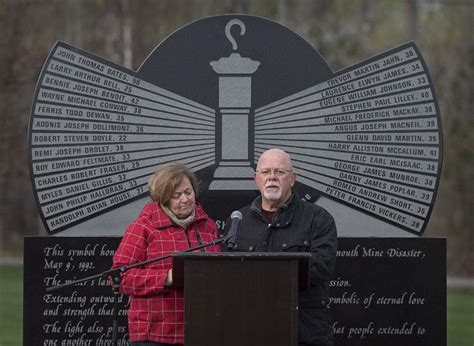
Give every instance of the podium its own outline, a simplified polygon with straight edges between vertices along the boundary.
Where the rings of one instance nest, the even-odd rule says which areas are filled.
[[[175,287],[184,287],[185,307],[185,346],[262,346],[266,345],[297,346],[298,328],[298,290],[306,288],[309,284],[310,253],[200,253],[194,252],[173,254],[173,279]]]

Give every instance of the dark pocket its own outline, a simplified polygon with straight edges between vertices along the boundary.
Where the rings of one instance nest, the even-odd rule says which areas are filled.
[[[281,243],[279,247],[280,247],[280,251],[287,252],[309,252],[310,248],[310,241],[308,237],[307,238],[304,234],[300,234],[302,235],[293,236],[289,239],[288,240]]]
[[[333,339],[333,332],[329,320],[329,312],[327,308],[305,308],[300,307],[298,313],[298,339],[300,343],[315,344],[323,344],[327,343],[330,344]]]

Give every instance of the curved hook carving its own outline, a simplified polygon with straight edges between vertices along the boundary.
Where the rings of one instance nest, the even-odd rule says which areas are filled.
[[[246,29],[245,25],[241,20],[237,19],[231,19],[226,25],[225,30],[225,34],[227,38],[231,43],[233,48],[233,50],[237,50],[238,46],[236,41],[232,35],[230,31],[232,26],[237,25],[240,27],[240,34],[242,37],[245,33]]]

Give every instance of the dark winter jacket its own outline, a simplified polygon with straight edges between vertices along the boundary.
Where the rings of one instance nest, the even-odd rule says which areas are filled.
[[[337,245],[337,234],[334,219],[325,209],[300,199],[294,192],[288,203],[277,210],[270,223],[261,207],[261,196],[254,200],[252,204],[241,209],[243,216],[237,233],[236,244],[232,251],[279,252],[311,252],[310,281],[310,288],[299,291],[299,308],[298,339],[299,343],[332,345],[333,337],[332,327],[328,314],[328,284],[335,266]],[[229,229],[231,222],[226,222],[225,234]]]

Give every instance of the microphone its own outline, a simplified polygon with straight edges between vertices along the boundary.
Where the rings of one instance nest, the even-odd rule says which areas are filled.
[[[242,220],[242,213],[237,210],[232,212],[231,217],[232,222],[231,225],[230,229],[228,233],[226,242],[227,246],[228,249],[232,249],[234,246],[236,238],[236,236],[240,221]]]

